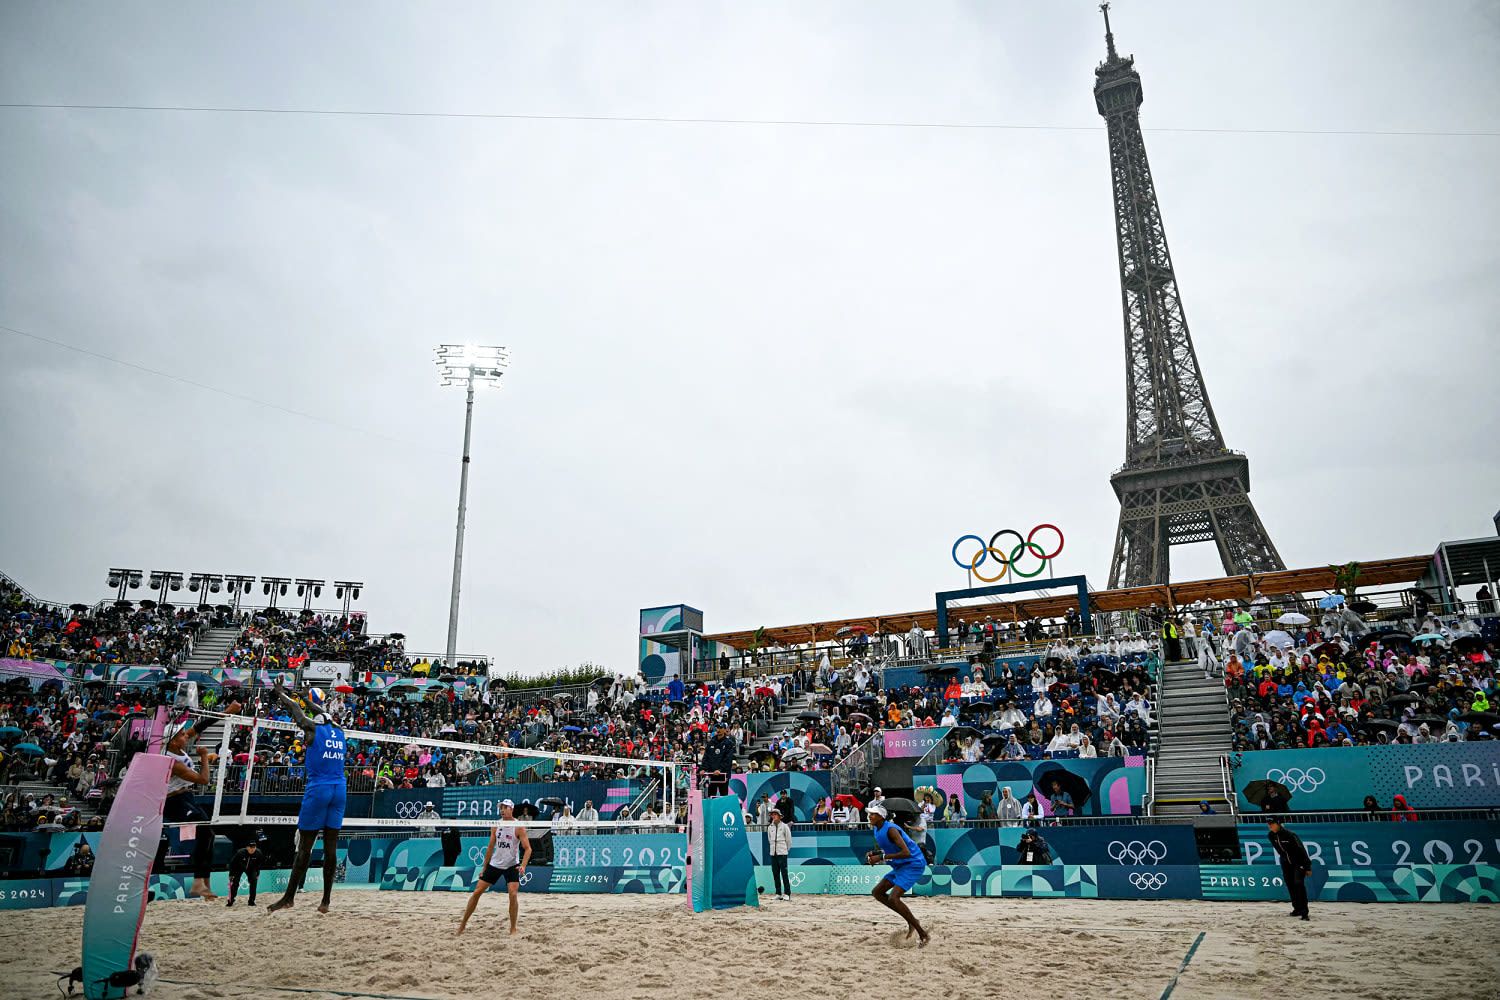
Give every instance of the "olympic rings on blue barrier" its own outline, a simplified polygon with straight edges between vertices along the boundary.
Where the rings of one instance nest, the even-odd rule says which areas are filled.
[[[994,533],[986,544],[980,536],[969,534],[959,537],[952,546],[951,557],[956,565],[969,571],[978,579],[987,583],[999,582],[1009,573],[1019,578],[1028,579],[1039,575],[1063,549],[1065,542],[1064,534],[1057,526],[1043,523],[1036,526],[1024,537],[1014,529],[1002,529]],[[1044,551],[1041,545],[1034,541],[1036,534],[1043,529],[1050,529],[1058,535],[1057,547],[1049,553]],[[972,558],[966,562],[959,558],[958,549],[965,540],[973,540],[980,543],[980,547]],[[997,575],[987,578],[978,572],[978,567],[984,564],[991,556],[1003,566]],[[1033,572],[1023,573],[1018,568],[1018,561],[1025,553],[1039,558],[1039,565]],[[998,548],[996,544],[1003,535],[1013,535],[1018,543],[1006,556],[1006,550]]]

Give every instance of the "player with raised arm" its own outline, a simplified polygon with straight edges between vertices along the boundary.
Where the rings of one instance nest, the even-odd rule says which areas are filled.
[[[898,824],[889,821],[887,809],[881,804],[872,804],[867,809],[877,848],[866,855],[866,862],[872,864],[887,863],[892,869],[871,892],[876,900],[899,914],[908,924],[907,939],[914,932],[919,935],[919,947],[924,947],[930,942],[930,935],[920,924],[900,897],[913,888],[926,869],[926,860],[915,843]]]
[[[328,913],[337,870],[337,846],[344,815],[347,791],[345,769],[346,741],[344,731],[336,724],[328,711],[321,689],[313,688],[308,697],[315,710],[311,719],[284,690],[282,678],[276,677],[275,690],[281,703],[304,733],[306,783],[297,826],[298,849],[286,890],[282,898],[267,909],[268,913],[293,906],[296,893],[304,877],[320,830],[323,838],[323,896],[318,911]]]
[[[515,935],[518,915],[518,891],[532,853],[531,845],[524,826],[496,827],[492,829],[484,860],[484,866],[476,886],[467,901],[465,911],[455,936],[462,934],[481,897],[495,884],[502,881],[506,883],[509,899],[510,934]],[[501,802],[501,819],[507,821],[513,821],[513,800],[506,799]]]

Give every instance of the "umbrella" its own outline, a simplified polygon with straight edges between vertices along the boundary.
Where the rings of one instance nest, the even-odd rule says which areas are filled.
[[[523,802],[514,806],[513,810],[513,814],[519,817],[523,817],[535,819],[539,816],[540,812],[539,808],[535,804],[528,802]]]
[[[33,755],[41,755],[45,753],[43,748],[33,743],[18,743],[12,747],[12,750],[23,753]]]
[[[114,608],[121,609],[128,609],[134,607],[133,602],[126,600],[118,600],[112,604]]]
[[[398,632],[392,632],[387,634],[386,638],[397,640],[403,640],[406,638],[405,634]]]
[[[811,755],[808,750],[794,746],[784,752],[781,759],[784,761],[795,761],[809,758]]]
[[[1055,782],[1072,797],[1075,812],[1081,812],[1083,805],[1091,796],[1088,780],[1080,775],[1075,774],[1060,767],[1048,769],[1039,769],[1033,776],[1034,787],[1039,790],[1039,795],[1050,795],[1050,783]]]
[[[803,721],[819,721],[823,718],[819,713],[810,711],[805,711],[797,714],[797,719]]]
[[[1264,807],[1270,799],[1277,798],[1284,802],[1292,797],[1292,792],[1283,784],[1269,780],[1261,779],[1249,783],[1243,790],[1244,797],[1253,804]]]
[[[1389,647],[1403,646],[1409,650],[1413,648],[1413,639],[1408,633],[1397,630],[1382,632],[1379,639],[1382,646]]]
[[[1417,695],[1408,693],[1401,693],[1385,699],[1384,704],[1394,706],[1408,704],[1418,704],[1422,703],[1423,699]]]
[[[99,712],[98,718],[107,721],[117,721],[122,718],[121,714],[111,710]]]
[[[857,797],[851,794],[841,794],[833,796],[833,802],[848,807],[856,809],[864,809],[864,803]]]
[[[957,664],[943,664],[924,667],[918,672],[926,674],[939,675],[956,675],[961,672],[963,668]]]
[[[879,698],[872,696],[862,696],[857,699],[857,704],[868,705],[875,705],[879,703]]]
[[[456,675],[445,673],[439,676],[438,680],[442,682],[452,684],[458,679]]]
[[[1429,713],[1421,713],[1413,716],[1408,721],[1415,725],[1427,724],[1430,726],[1436,724],[1446,724],[1446,719],[1440,716]]]
[[[1368,601],[1356,601],[1349,605],[1350,609],[1359,614],[1367,614],[1377,610],[1377,605]]]
[[[1282,630],[1274,630],[1267,633],[1264,638],[1267,644],[1281,648],[1290,648],[1295,645],[1295,641],[1290,634]]]
[[[539,800],[538,805],[547,806],[555,810],[560,810],[566,803],[562,798],[556,797],[546,797]]]
[[[843,626],[834,633],[835,637],[845,635],[853,630],[851,626]]]
[[[1470,711],[1462,714],[1458,717],[1459,721],[1468,723],[1477,724],[1484,727],[1490,727],[1500,723],[1500,715],[1492,713]]]
[[[839,700],[831,697],[824,697],[817,699],[817,703],[830,705],[836,707],[840,705]]]
[[[21,735],[23,731],[19,727],[7,725],[5,726],[0,726],[0,737],[16,736]]]
[[[1452,640],[1451,646],[1454,651],[1462,653],[1476,652],[1480,650],[1483,644],[1483,639],[1480,635],[1466,634]]]
[[[828,754],[833,752],[831,747],[821,743],[813,743],[808,748],[813,754]]]
[[[90,607],[88,605],[80,603],[75,603],[70,606],[70,610],[77,612],[87,611]]]
[[[139,607],[146,609],[152,609],[157,606],[157,602],[150,599],[144,599],[139,602]]]
[[[1309,617],[1297,612],[1288,612],[1277,619],[1277,624],[1288,625],[1298,625],[1310,623]]]
[[[1335,659],[1343,655],[1343,646],[1337,642],[1330,641],[1319,644],[1310,651],[1316,655],[1321,656],[1325,655]]]
[[[583,731],[579,726],[564,726],[561,731],[568,732],[581,732]]]
[[[860,712],[856,712],[851,714],[847,719],[852,722],[856,721],[873,724],[873,719],[867,714]]]
[[[884,799],[883,805],[889,813],[909,815],[913,817],[921,813],[921,809],[912,799],[893,797]]]
[[[1318,608],[1326,610],[1334,608],[1344,603],[1345,599],[1343,595],[1339,594],[1331,594],[1321,599],[1318,603]]]
[[[334,690],[337,692],[346,694],[353,693],[355,690],[353,686],[346,684],[335,685]]]
[[[1413,641],[1419,642],[1422,641],[1439,641],[1444,638],[1441,634],[1428,632],[1413,637]]]
[[[1399,727],[1399,723],[1394,719],[1375,718],[1362,722],[1360,727],[1366,730],[1379,729],[1395,730]]]
[[[1242,624],[1248,624],[1253,622],[1253,616],[1244,611],[1238,611],[1233,617],[1235,622]]]
[[[962,712],[967,713],[972,711],[988,713],[994,710],[994,704],[983,700],[970,702],[962,707]]]

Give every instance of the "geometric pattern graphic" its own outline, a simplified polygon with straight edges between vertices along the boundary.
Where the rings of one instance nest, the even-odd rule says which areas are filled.
[[[1164,898],[1286,902],[1288,896],[1277,867],[1235,865],[1151,865],[945,866],[930,866],[914,889],[914,894],[983,897],[1141,899]],[[1310,900],[1325,902],[1449,903],[1500,903],[1500,865],[1414,865],[1314,869],[1306,884]],[[528,892],[635,893],[683,893],[686,884],[683,867],[664,868],[529,868],[521,888]],[[849,865],[790,865],[789,874],[794,894],[866,895],[887,872],[886,866]],[[13,879],[0,883],[0,910],[82,905],[89,889],[87,879]],[[475,868],[433,869],[403,872],[381,883],[379,888],[400,891],[473,891]],[[192,877],[183,875],[152,876],[155,899],[186,899]],[[265,895],[282,890],[289,871],[262,871],[259,891]],[[755,882],[761,893],[773,891],[769,866],[755,866]],[[321,890],[321,871],[309,869],[306,890]],[[216,873],[211,883],[215,892],[227,893],[224,873]],[[371,884],[348,882],[347,888],[377,888]]]
[[[1049,790],[1055,782],[1068,790],[1080,815],[1129,815],[1142,803],[1146,787],[1144,758],[1110,758],[960,763],[915,766],[912,771],[915,786],[931,785],[947,795],[961,793],[968,816],[976,816],[984,792],[990,792],[992,802],[1000,800],[1002,788],[1009,787],[1013,798],[1020,800],[1033,790],[1038,792],[1038,803],[1047,815]]]
[[[1419,809],[1500,807],[1500,743],[1469,742],[1346,748],[1268,750],[1233,754],[1235,788],[1244,789],[1252,781],[1266,779],[1279,782],[1291,790],[1290,808],[1297,811],[1361,809],[1365,795],[1374,795],[1380,804],[1389,808],[1395,794],[1403,795],[1409,805]],[[1239,794],[1242,811],[1253,813],[1257,809]]]

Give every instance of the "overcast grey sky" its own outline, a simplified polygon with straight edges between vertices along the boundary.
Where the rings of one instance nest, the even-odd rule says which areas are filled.
[[[42,597],[102,597],[108,566],[364,579],[373,626],[435,651],[444,646],[463,396],[436,386],[430,348],[443,341],[510,345],[514,371],[477,405],[461,645],[523,671],[589,659],[631,667],[638,608],[683,601],[703,609],[709,631],[931,607],[932,591],[963,584],[948,555],[956,536],[1052,521],[1069,535],[1056,569],[1105,584],[1118,509],[1107,476],[1123,459],[1123,353],[1106,146],[1090,93],[1103,30],[1093,2],[861,3],[7,4],[0,6],[0,102],[1062,125],[1085,130],[897,129],[0,109],[0,324],[327,419],[309,420],[0,331],[0,467],[6,471],[0,566]],[[1255,504],[1289,566],[1426,553],[1441,539],[1487,535],[1500,495],[1494,374],[1500,361],[1500,137],[1148,131],[1147,142],[1188,318],[1226,441],[1250,454]],[[1500,8],[1489,2],[1266,2],[1240,5],[1118,0],[1114,31],[1143,76],[1148,129],[1500,130]],[[1211,548],[1175,549],[1176,579],[1221,575]]]

